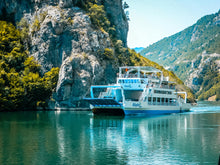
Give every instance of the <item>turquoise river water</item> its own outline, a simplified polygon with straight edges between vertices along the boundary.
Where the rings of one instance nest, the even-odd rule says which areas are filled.
[[[198,106],[194,107],[191,112],[179,114],[175,114],[159,116],[133,116],[117,117],[95,116],[90,112],[83,112],[65,111],[59,112],[55,111],[37,112],[0,112],[0,165],[17,164],[35,164],[39,165],[48,164],[82,164],[88,165],[127,164],[132,165],[141,164],[218,164],[220,152],[220,103],[211,103],[201,102]]]

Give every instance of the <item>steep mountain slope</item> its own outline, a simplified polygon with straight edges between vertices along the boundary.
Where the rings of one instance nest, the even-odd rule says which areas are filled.
[[[181,89],[183,88],[189,91],[183,84],[173,73],[166,70],[157,64],[141,56],[128,48],[127,47],[127,42],[128,22],[122,6],[122,0],[52,0],[25,1],[15,0],[3,0],[0,4],[0,19],[11,20],[20,29],[24,44],[29,52],[42,66],[41,70],[42,75],[53,67],[59,67],[60,69],[55,98],[57,107],[73,107],[82,106],[81,101],[85,96],[89,94],[89,89],[92,84],[105,84],[114,83],[115,81],[119,66],[132,65],[148,65],[163,69],[165,76],[170,75],[172,80],[178,82]],[[194,100],[193,95],[189,93],[189,100]]]
[[[176,73],[184,83],[195,91],[193,92],[198,92],[197,95],[199,96],[205,92],[208,85],[211,90],[218,82],[217,80],[211,85],[207,84],[205,75],[208,73],[207,70],[208,67],[210,72],[214,72],[217,74],[212,75],[212,79],[218,77],[219,73],[218,71],[220,67],[220,62],[219,64],[220,56],[220,10],[218,13],[206,16],[197,21],[197,23],[182,31],[169,37],[163,39],[153,44],[141,51],[141,55],[142,55],[162,65],[166,68],[168,68]],[[214,95],[213,91],[212,93],[206,97]]]

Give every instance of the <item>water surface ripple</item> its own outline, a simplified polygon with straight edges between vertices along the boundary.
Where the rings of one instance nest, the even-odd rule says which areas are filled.
[[[133,116],[119,117],[93,116],[91,112],[75,112],[71,111],[59,112],[4,112],[0,113],[0,164],[72,164],[89,164],[93,165],[112,164],[127,164],[131,165],[136,164],[217,164],[220,152],[220,105],[211,106],[210,103],[203,102],[198,106],[193,108],[191,112],[187,113],[166,115],[162,116]]]

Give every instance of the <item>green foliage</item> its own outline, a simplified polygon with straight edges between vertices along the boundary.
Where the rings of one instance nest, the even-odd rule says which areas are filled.
[[[11,52],[14,47],[21,47],[20,40],[20,32],[17,30],[16,29],[11,23],[8,24],[4,21],[0,21],[0,52],[4,54],[6,53],[4,52]]]
[[[36,32],[40,30],[40,22],[38,18],[36,16],[35,19],[33,23],[31,28],[32,30],[31,31],[32,35]]]
[[[49,72],[45,73],[44,77],[43,77],[44,79],[45,84],[46,82],[45,86],[46,85],[48,89],[54,90],[56,87],[58,79],[59,72],[59,68],[58,67],[56,68],[52,68]]]
[[[211,64],[206,66],[203,71],[203,74],[199,77],[202,90],[201,90],[195,94],[198,98],[198,100],[208,100],[209,97],[216,95],[216,100],[219,100],[220,98],[219,96],[220,92],[220,75],[218,71],[219,70],[215,70],[212,68],[216,68],[215,63],[214,65],[212,61],[211,60]]]
[[[88,10],[91,6],[93,4],[97,4],[98,3],[97,0],[77,0],[76,5],[77,6],[87,11],[88,11]]]
[[[40,71],[40,67],[41,67],[34,59],[34,57],[30,57],[26,58],[26,60],[24,62],[25,69],[26,68],[28,68],[30,72],[37,73],[41,72]]]
[[[82,55],[84,59],[84,60],[88,60],[89,58],[88,53],[87,55],[84,51],[82,54]],[[71,59],[71,61],[72,61],[72,60]]]
[[[20,29],[20,35],[23,42],[28,42],[29,40],[29,25],[26,19],[24,18],[23,17],[17,25],[18,29]]]
[[[52,92],[55,88],[58,77],[59,68],[52,68],[50,72],[45,73],[44,77],[41,77],[39,73],[40,69],[40,65],[35,61],[33,57],[28,57],[27,52],[23,48],[21,44],[21,37],[19,31],[11,24],[0,20],[0,32],[1,36],[0,43],[1,47],[0,48],[0,110],[17,110],[32,109],[36,109],[37,103],[41,102],[45,102],[49,99],[52,94]]]
[[[89,15],[91,20],[93,24],[99,28],[103,28],[104,30],[108,32],[108,28],[110,27],[110,23],[106,16],[105,9],[104,11],[104,7],[103,5],[91,4],[91,6],[88,11],[89,11]]]
[[[40,13],[40,16],[39,21],[42,22],[43,22],[46,17],[48,13],[48,11],[43,11],[45,12]]]
[[[116,31],[115,26],[113,23],[111,16],[106,13],[104,6],[104,2],[103,1],[93,0],[80,0],[76,2],[76,5],[83,9],[87,11],[87,13],[89,16],[93,25],[98,29],[102,30],[101,31],[109,33],[110,36],[112,40],[116,40]],[[71,21],[72,20],[68,20],[69,24]],[[128,7],[128,4],[127,6],[124,7]]]
[[[129,11],[127,10],[129,7],[129,6],[125,1],[122,6],[123,6],[123,9],[125,13],[123,16],[124,21],[125,20],[129,20],[128,21],[130,20],[129,15]]]
[[[123,4],[123,8],[124,10],[129,8],[129,6],[125,1]]]
[[[104,53],[105,54],[103,54],[105,59],[113,59],[111,60],[115,59],[114,54],[112,49],[106,48],[105,47]]]
[[[68,24],[72,25],[74,22],[74,21],[70,16],[67,20]]]

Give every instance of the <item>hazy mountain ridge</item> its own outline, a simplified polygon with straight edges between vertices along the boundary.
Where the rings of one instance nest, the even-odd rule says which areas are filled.
[[[145,48],[143,47],[134,47],[136,48],[131,48],[133,49],[138,53],[139,53]]]
[[[212,72],[218,71],[220,67],[219,63],[220,55],[220,10],[218,13],[210,15],[205,16],[200,19],[193,25],[180,32],[173,35],[169,37],[163,39],[151,45],[139,53],[144,56],[160,64],[169,69],[174,71],[185,83],[188,86],[194,90],[194,92],[197,92],[198,97],[208,90],[206,86],[209,86],[210,90],[219,82],[215,79],[213,79],[217,82],[212,83],[212,85],[206,82],[206,78],[203,76],[207,73],[206,69],[210,68]],[[212,94],[206,94],[207,96],[203,99],[207,99],[208,97],[217,94],[212,92]],[[215,76],[215,78],[219,75],[219,71]]]

